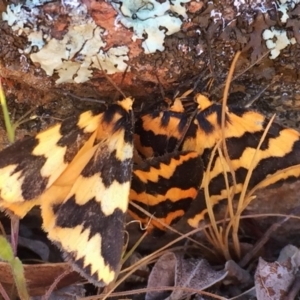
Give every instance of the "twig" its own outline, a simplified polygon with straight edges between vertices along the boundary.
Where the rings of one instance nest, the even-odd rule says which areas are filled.
[[[70,273],[70,270],[67,270],[65,271],[57,277],[43,297],[42,300],[48,300],[50,298],[51,294],[56,287],[59,282],[60,281],[61,281],[63,277],[64,277]]]

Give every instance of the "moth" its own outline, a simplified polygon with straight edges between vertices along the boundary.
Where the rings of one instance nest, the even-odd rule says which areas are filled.
[[[208,178],[209,186],[210,200],[213,206],[228,197],[224,175],[224,164],[219,154],[212,157],[212,164],[210,170],[208,167],[214,147],[221,141],[224,134],[230,162],[235,173],[236,181],[235,193],[239,194],[242,190],[247,173],[254,158],[252,175],[248,186],[249,190],[269,176],[281,170],[300,164],[300,135],[296,130],[284,127],[275,122],[272,123],[260,148],[257,147],[270,120],[258,112],[250,109],[230,105],[226,107],[224,129],[222,129],[222,105],[211,101],[199,93],[195,98],[198,107],[193,119],[182,109],[178,98],[176,103],[170,109],[147,112],[136,121],[134,138],[136,150],[144,157],[158,156],[164,154],[166,150],[171,153],[180,142],[180,151],[195,151],[202,158],[204,177]],[[193,227],[197,227],[204,216],[206,208],[203,190],[205,181],[201,180],[200,185],[200,191],[188,214],[188,223]],[[276,177],[270,184],[273,184],[287,180],[300,178],[300,167],[291,169]],[[164,209],[161,203],[161,216],[170,224],[174,221],[168,217],[169,211]],[[233,184],[233,179],[228,165],[225,165],[225,170],[231,187]],[[151,207],[158,204],[154,199],[149,199],[142,205]],[[187,204],[185,212],[189,210]]]
[[[171,213],[173,203],[177,207],[184,206],[196,198],[201,177],[203,173],[201,160],[195,151],[177,152],[146,160],[139,164],[133,165],[134,146],[133,142],[134,120],[131,98],[126,98],[118,103],[109,105],[105,110],[88,111],[76,116],[72,116],[34,136],[17,142],[0,152],[0,208],[22,219],[33,206],[40,205],[43,222],[43,229],[47,232],[49,239],[62,249],[64,256],[83,277],[98,286],[106,286],[114,280],[119,270],[124,241],[125,221],[129,200],[138,202],[142,199],[155,198],[165,204]],[[159,218],[160,212],[155,208],[149,211]],[[132,211],[133,216],[139,216],[140,212]],[[187,175],[191,176],[187,181],[181,180]],[[180,217],[177,211],[172,218]]]
[[[103,111],[88,111],[77,116],[73,116],[32,137],[17,142],[0,152],[0,208],[11,211],[21,219],[34,205],[39,205],[42,211],[43,227],[49,238],[63,250],[65,257],[85,278],[99,286],[104,286],[113,281],[119,268],[123,244],[125,215],[127,210],[132,170],[133,152],[133,127],[134,123],[131,98],[127,98],[115,104],[111,104]]]

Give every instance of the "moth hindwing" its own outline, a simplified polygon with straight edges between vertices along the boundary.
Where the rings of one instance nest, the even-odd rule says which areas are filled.
[[[48,233],[48,237],[62,249],[67,260],[71,262],[75,269],[90,281],[99,286],[104,286],[113,281],[118,271],[123,247],[124,219],[127,210],[132,168],[133,146],[133,124],[132,101],[129,97],[115,104],[109,105],[105,111],[97,114],[90,112],[83,113],[78,117],[73,117],[40,133],[36,136],[16,143],[4,150],[0,154],[0,184],[1,208],[9,209],[21,217],[34,205],[41,205],[44,230]]]
[[[197,95],[198,108],[198,112],[183,142],[183,150],[192,150],[197,152],[201,155],[204,167],[206,171],[205,175],[208,179],[208,185],[210,197],[209,201],[214,205],[223,200],[227,200],[228,194],[224,172],[225,171],[230,185],[234,185],[229,166],[217,152],[215,156],[211,158],[214,146],[222,140],[222,132],[224,136],[228,153],[232,168],[235,173],[236,184],[234,190],[236,194],[241,193],[245,183],[247,174],[251,169],[251,177],[247,186],[248,190],[253,188],[269,177],[280,171],[295,166],[296,168],[289,169],[268,182],[268,186],[288,180],[293,180],[300,177],[300,165],[299,153],[300,149],[300,134],[296,130],[285,127],[273,121],[267,131],[266,129],[270,120],[266,117],[257,111],[232,105],[228,105],[225,110],[224,128],[222,128],[222,105],[210,101],[202,95]],[[191,214],[188,222],[191,226],[196,227],[203,217],[204,213],[199,207],[203,208],[203,199],[198,196],[195,204],[198,202],[199,211],[197,213],[194,206],[191,207]],[[212,158],[212,163],[209,171],[207,168]],[[261,139],[265,133],[265,137],[260,145]],[[201,187],[204,188],[204,181]]]
[[[169,225],[173,224],[181,218],[189,208],[196,197],[203,177],[203,168],[200,156],[195,152],[176,152],[153,158],[147,160],[142,164],[134,167],[130,195],[129,214],[135,219],[139,220],[151,230],[154,227],[160,230],[166,230],[162,223]],[[152,220],[142,212],[132,205],[133,203],[137,204],[147,211],[160,221],[153,219]]]

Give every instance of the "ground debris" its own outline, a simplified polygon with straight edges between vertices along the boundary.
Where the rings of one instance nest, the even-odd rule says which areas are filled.
[[[217,271],[212,268],[206,260],[202,259],[184,259],[183,255],[176,254],[172,252],[169,252],[160,257],[160,258],[156,263],[150,275],[147,288],[154,288],[164,286],[173,286],[177,288],[173,291],[169,297],[169,299],[182,299],[194,293],[185,291],[185,289],[191,289],[201,291],[223,280],[226,276],[228,272],[224,270]],[[146,294],[146,300],[164,299],[169,293],[163,291],[161,292],[153,291]]]
[[[261,258],[259,259],[259,263],[255,275],[255,285],[257,297],[258,300],[273,299],[285,299],[289,292],[289,290],[294,281],[296,277],[296,273],[299,267],[300,259],[300,253],[298,248],[291,245],[289,245],[283,248],[277,261],[270,263]]]

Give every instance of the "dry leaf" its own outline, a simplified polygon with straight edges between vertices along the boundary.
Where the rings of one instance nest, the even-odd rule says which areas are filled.
[[[273,299],[283,299],[287,296],[291,286],[295,280],[300,261],[300,253],[297,247],[291,245],[287,245],[281,252],[277,262],[269,263],[260,258],[259,263],[255,275],[255,285],[257,297],[258,300]]]
[[[80,275],[77,273],[72,271],[72,269],[69,263],[44,263],[46,264],[24,265],[24,270],[30,296],[44,295],[45,293],[59,275],[69,270],[71,272],[63,278],[58,284],[58,289],[72,284],[80,280]],[[3,286],[8,292],[14,284],[14,282],[9,264],[4,262],[0,262],[0,281]]]
[[[182,255],[176,254],[171,252],[165,254],[157,261],[150,274],[147,288],[158,288],[164,286],[177,287],[177,289],[172,292],[168,299],[176,300],[179,299],[183,299],[192,294],[184,291],[184,287],[201,291],[209,287],[222,280],[226,277],[227,273],[225,270],[217,271],[211,268],[207,261],[203,259],[184,259]],[[151,291],[146,294],[146,300],[165,299],[170,294],[169,292]]]
[[[281,262],[285,262],[289,259],[291,259],[292,265],[295,267],[293,268],[298,268],[300,265],[300,252],[298,248],[292,245],[288,245],[282,249],[278,258],[278,261]]]
[[[253,26],[253,30],[250,35],[250,41],[249,41],[247,46],[245,47],[243,51],[248,51],[251,47],[252,49],[251,58],[251,62],[253,62],[260,58],[264,51],[262,44],[262,32],[266,29],[268,29],[271,25],[275,25],[275,22],[271,20],[271,19],[267,17],[267,14],[263,14],[259,12],[256,17],[255,20],[252,25]]]

